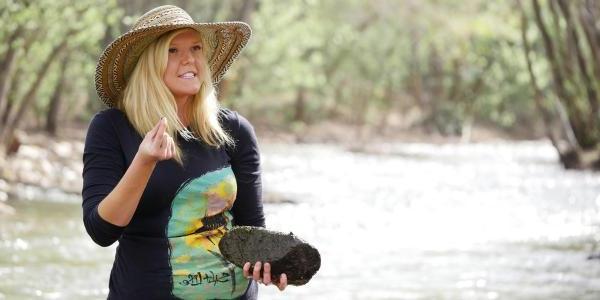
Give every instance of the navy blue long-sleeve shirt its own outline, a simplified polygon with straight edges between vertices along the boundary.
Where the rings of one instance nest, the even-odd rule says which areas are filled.
[[[186,140],[178,136],[178,141],[184,156],[184,167],[171,160],[158,162],[149,180],[130,223],[123,227],[112,224],[101,218],[98,213],[98,204],[110,193],[120,180],[131,163],[143,138],[135,130],[124,113],[114,107],[97,113],[93,118],[88,129],[83,156],[83,221],[88,234],[98,245],[107,246],[119,241],[110,278],[108,299],[226,299],[235,298],[248,299],[256,297],[257,285],[243,278],[241,269],[223,259],[218,248],[218,241],[232,225],[265,226],[261,195],[260,158],[255,133],[250,123],[236,112],[226,109],[219,110],[220,124],[235,139],[235,147],[212,147],[199,140]]]

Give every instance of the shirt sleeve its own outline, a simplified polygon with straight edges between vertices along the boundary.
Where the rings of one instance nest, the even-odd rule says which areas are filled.
[[[94,116],[89,126],[85,142],[83,157],[83,182],[82,195],[83,221],[86,230],[94,242],[103,247],[109,246],[119,239],[125,227],[115,225],[101,218],[98,212],[98,205],[113,189],[123,176],[126,168],[123,154],[116,131],[107,112],[100,112]]]
[[[262,201],[262,190],[261,179],[260,156],[257,141],[254,129],[248,120],[235,112],[229,112],[232,117],[230,121],[231,131],[230,133],[235,141],[235,147],[229,151],[231,159],[231,166],[237,181],[237,196],[232,208],[232,212],[234,219],[234,224],[238,226],[252,226],[265,227],[265,220]]]

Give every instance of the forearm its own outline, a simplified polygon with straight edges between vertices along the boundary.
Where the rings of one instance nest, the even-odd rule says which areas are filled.
[[[119,182],[115,187],[98,205],[98,213],[103,220],[118,226],[125,226],[129,224],[137,208],[143,192],[157,163],[144,160],[137,154]]]

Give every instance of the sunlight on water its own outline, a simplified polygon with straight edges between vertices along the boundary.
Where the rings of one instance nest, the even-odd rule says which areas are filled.
[[[381,145],[376,154],[352,153],[338,147],[319,145],[262,145],[264,192],[296,203],[266,204],[267,226],[275,230],[291,231],[317,246],[322,256],[322,267],[313,280],[303,287],[291,287],[284,292],[287,299],[600,299],[600,261],[585,259],[593,252],[600,229],[600,173],[565,171],[556,163],[556,155],[552,147],[544,142],[446,145],[412,144]],[[109,273],[115,247],[101,248],[93,244],[83,229],[79,200],[55,200],[56,196],[44,198],[32,191],[35,201],[9,201],[17,210],[16,216],[0,216],[0,299],[102,299],[106,297]],[[261,299],[285,298],[274,287],[261,289]]]
[[[577,299],[595,299],[600,297],[600,262],[585,260],[594,243],[594,234],[600,232],[597,197],[600,193],[600,176],[589,172],[563,171],[556,162],[556,154],[551,146],[542,143],[446,145],[411,144],[382,146],[381,150],[386,155],[374,155],[346,152],[333,147],[319,146],[288,147],[272,145],[265,147],[265,189],[296,198],[301,204],[268,207],[268,226],[284,231],[292,231],[317,245],[322,252],[323,264],[319,273],[307,287],[290,289],[286,296],[342,299],[428,299],[433,298],[460,299],[541,299],[554,298]],[[277,292],[263,289],[265,294],[277,298]],[[539,289],[540,284],[553,286]]]

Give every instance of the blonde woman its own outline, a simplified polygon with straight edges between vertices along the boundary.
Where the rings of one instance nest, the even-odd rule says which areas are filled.
[[[129,31],[112,42],[101,55],[96,72],[96,87],[100,98],[109,108],[96,114],[90,124],[85,142],[82,198],[84,225],[91,238],[99,245],[108,246],[119,241],[110,278],[108,299],[257,299],[257,281],[269,286],[273,282],[281,291],[288,285],[285,274],[271,279],[269,262],[253,262],[253,273],[249,273],[250,261],[241,269],[226,261],[221,255],[217,245],[224,233],[234,225],[265,226],[261,197],[260,162],[256,138],[251,124],[238,113],[219,107],[213,86],[221,78],[250,38],[250,29],[246,24],[238,22],[210,23],[195,23],[186,12],[176,6],[162,6],[145,13]]]

